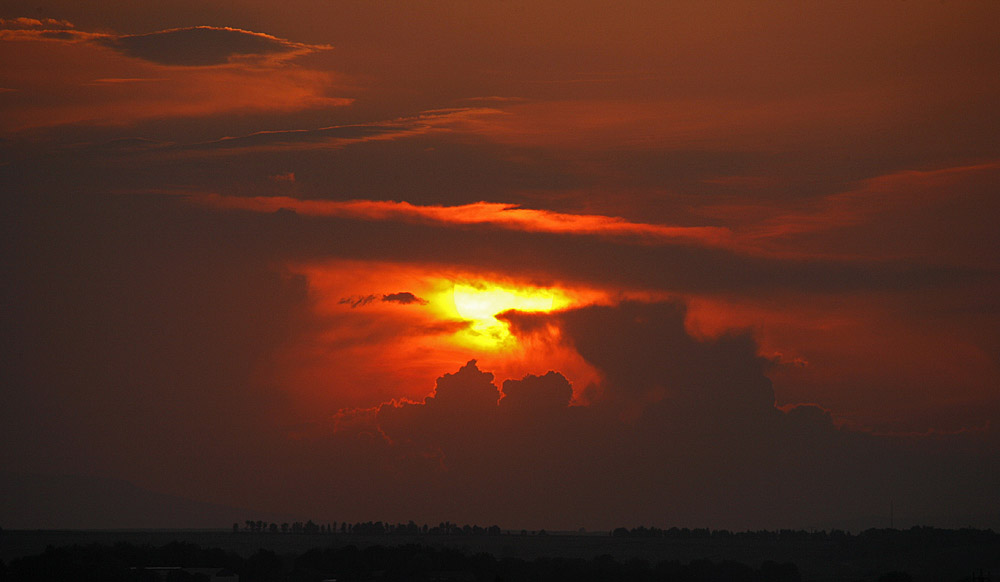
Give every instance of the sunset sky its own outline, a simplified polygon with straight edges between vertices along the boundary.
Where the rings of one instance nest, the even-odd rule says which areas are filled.
[[[906,2],[335,0],[132,1],[6,0],[0,8],[0,189],[3,199],[3,386],[0,392],[0,472],[121,479],[151,491],[260,511],[332,520],[444,521],[555,529],[648,525],[729,528],[819,527],[848,522],[885,527],[890,504],[903,524],[1000,526],[1000,40],[1000,4],[992,1]]]

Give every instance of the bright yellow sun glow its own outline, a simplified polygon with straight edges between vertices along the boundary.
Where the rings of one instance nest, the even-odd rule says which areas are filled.
[[[511,287],[489,284],[475,284],[455,283],[452,295],[456,311],[461,318],[470,322],[469,327],[459,334],[461,341],[485,349],[499,349],[510,345],[513,340],[506,323],[497,319],[496,315],[509,310],[532,312],[549,311],[570,305],[570,299],[562,292],[552,289],[524,287]]]

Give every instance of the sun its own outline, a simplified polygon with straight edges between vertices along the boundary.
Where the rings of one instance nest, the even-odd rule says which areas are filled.
[[[470,322],[469,326],[459,334],[462,341],[484,349],[498,349],[509,346],[514,340],[506,323],[496,318],[497,314],[510,310],[533,312],[549,311],[567,306],[570,302],[569,298],[563,293],[555,289],[505,286],[487,283],[456,283],[453,288],[452,297],[456,311],[461,318]]]

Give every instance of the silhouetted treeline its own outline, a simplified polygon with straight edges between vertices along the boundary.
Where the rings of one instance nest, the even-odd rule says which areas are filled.
[[[162,547],[138,546],[129,544],[77,546],[62,548],[49,547],[40,555],[13,560],[5,569],[0,562],[0,574],[8,582],[76,581],[83,582],[151,582],[158,579],[157,574],[144,568],[172,566],[187,567],[220,567],[239,575],[240,582],[317,582],[328,579],[344,581],[411,581],[464,580],[486,582],[517,581],[688,582],[714,581],[749,582],[799,582],[801,578],[795,565],[766,562],[757,568],[730,561],[716,562],[701,559],[685,565],[672,560],[651,564],[641,560],[619,561],[607,555],[591,559],[541,558],[531,561],[515,558],[498,559],[486,553],[470,554],[452,549],[437,549],[414,544],[397,547],[376,546],[360,549],[354,546],[309,550],[297,556],[280,556],[268,550],[260,550],[246,558],[217,549],[203,549],[193,544],[175,542]],[[166,579],[197,580],[199,576],[175,570]]]
[[[687,539],[733,539],[759,541],[778,541],[782,542],[797,541],[834,542],[847,546],[872,547],[890,543],[897,547],[933,545],[938,547],[975,545],[1000,541],[1000,535],[992,530],[965,528],[952,530],[923,526],[915,526],[909,529],[871,529],[855,534],[837,529],[814,531],[784,529],[773,531],[768,530],[735,532],[720,530],[677,528],[664,529],[640,526],[632,529],[618,528],[612,530],[611,535],[617,537]]]
[[[662,538],[676,540],[735,540],[789,542],[835,542],[844,548],[859,549],[878,547],[883,544],[891,544],[896,548],[928,546],[944,547],[994,543],[1000,541],[1000,535],[989,529],[985,530],[972,528],[945,529],[917,525],[909,529],[869,529],[857,534],[837,529],[812,531],[785,529],[735,532],[723,529],[712,530],[707,528],[663,528],[639,526],[631,529],[620,527],[611,531],[610,536],[625,538]],[[498,526],[459,525],[451,522],[442,522],[435,526],[419,525],[411,520],[405,524],[374,521],[351,523],[346,522],[319,524],[312,521],[276,524],[263,521],[246,520],[242,525],[234,523],[232,529],[234,533],[311,534],[335,534],[368,536],[391,535],[447,535],[451,536],[548,535],[546,531],[503,530]]]
[[[232,529],[234,533],[246,532],[253,533],[330,534],[379,535],[395,534],[404,535],[500,535],[503,531],[497,526],[459,525],[448,522],[443,522],[436,526],[418,525],[412,520],[405,524],[374,521],[351,523],[337,523],[317,524],[312,521],[276,524],[263,521],[246,520],[242,526],[234,522]]]

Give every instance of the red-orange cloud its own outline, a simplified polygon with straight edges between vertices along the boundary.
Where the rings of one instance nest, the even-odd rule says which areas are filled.
[[[603,215],[562,213],[545,210],[521,208],[516,204],[480,202],[455,206],[428,205],[420,206],[405,202],[361,200],[342,201],[320,200],[304,200],[287,197],[240,197],[209,194],[190,197],[194,202],[215,208],[267,212],[289,209],[305,215],[340,217],[367,220],[386,220],[459,226],[481,225],[520,231],[622,237],[631,237],[643,242],[656,243],[669,242],[724,246],[731,242],[729,229],[717,227],[683,227],[631,222],[623,218]]]
[[[290,66],[284,61],[302,54],[329,47],[304,45],[258,33],[233,29],[200,27],[162,31],[140,36],[123,36],[76,30],[0,29],[0,73],[6,89],[0,104],[5,113],[0,123],[0,130],[15,130],[78,123],[101,125],[125,125],[145,119],[208,115],[237,111],[293,111],[310,108],[344,106],[353,100],[329,95],[337,77],[329,72]]]

